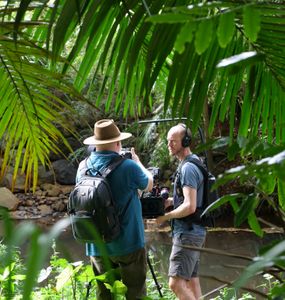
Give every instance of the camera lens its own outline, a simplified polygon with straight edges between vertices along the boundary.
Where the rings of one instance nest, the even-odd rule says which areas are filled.
[[[162,198],[166,200],[167,198],[168,200],[169,194],[169,190],[166,188],[162,188],[161,193],[160,193]]]

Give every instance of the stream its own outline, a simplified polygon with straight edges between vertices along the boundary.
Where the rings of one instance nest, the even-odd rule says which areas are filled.
[[[280,230],[266,229],[263,239],[257,236],[251,231],[245,229],[227,228],[209,229],[206,241],[205,248],[213,249],[213,252],[219,251],[239,256],[255,257],[263,246],[270,244],[274,240],[284,240],[284,233]],[[238,278],[242,270],[250,261],[238,257],[221,255],[221,254],[202,252],[200,263],[200,278],[203,295],[206,295],[212,291],[222,286],[227,282],[231,282]],[[157,273],[167,282],[168,263],[171,247],[171,239],[169,231],[159,231],[152,229],[146,231],[146,239],[148,252],[151,256],[152,266]],[[70,259],[75,261],[80,260],[84,260],[88,264],[88,259],[85,255],[84,246],[78,243],[73,239],[72,232],[68,230],[62,235],[58,244],[58,248],[60,252],[70,255]],[[267,293],[260,285],[265,282],[264,278],[260,276],[254,278],[248,283],[247,287],[253,289],[257,289],[263,292]],[[205,300],[213,298],[219,294],[217,291],[205,297]],[[265,299],[256,294],[256,299]]]
[[[203,295],[206,295],[205,300],[213,298],[219,294],[218,291],[211,293],[211,291],[216,290],[227,282],[231,282],[238,278],[244,267],[251,261],[235,256],[244,256],[252,258],[255,257],[263,246],[268,245],[273,241],[284,239],[284,234],[282,230],[266,228],[262,239],[247,229],[225,228],[213,228],[208,231],[205,248],[213,249],[212,252],[218,251],[227,253],[227,255],[205,252],[201,251],[200,270],[200,280]],[[155,226],[151,226],[147,225],[145,230],[148,253],[151,258],[152,266],[159,278],[162,277],[165,285],[167,281],[168,263],[171,247],[171,239],[169,230],[160,230]],[[89,264],[89,259],[85,255],[85,246],[75,241],[69,226],[60,236],[56,243],[57,251],[71,262],[82,260]],[[247,287],[253,289],[258,288],[259,291],[266,293],[261,284],[265,282],[264,278],[257,276],[248,282]],[[265,299],[256,294],[256,299]],[[0,237],[2,229],[0,220]],[[44,229],[49,231],[49,226]],[[25,253],[25,246],[22,252]]]

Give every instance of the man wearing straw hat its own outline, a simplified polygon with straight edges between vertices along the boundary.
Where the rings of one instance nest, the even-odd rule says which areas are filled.
[[[138,195],[138,190],[143,190],[148,191],[152,190],[153,184],[152,174],[143,166],[133,148],[131,148],[132,159],[126,159],[112,172],[108,178],[121,222],[122,229],[119,237],[112,241],[105,244],[109,261],[113,269],[119,266],[123,283],[127,286],[126,298],[131,300],[142,298],[146,293],[145,281],[146,277],[146,254],[144,246],[144,228],[141,209],[141,205]],[[89,145],[94,145],[96,148],[87,160],[87,167],[93,169],[96,175],[95,169],[99,171],[105,167],[114,159],[119,156],[122,147],[120,142],[131,137],[131,133],[121,132],[112,119],[104,119],[95,123],[94,130],[94,135],[84,140],[84,144]],[[101,274],[107,271],[104,258],[95,244],[88,243],[86,246],[86,255],[90,256],[91,262],[95,275]],[[103,300],[113,299],[111,294],[104,284],[98,281],[97,298]],[[78,171],[77,176],[77,181],[80,180]]]

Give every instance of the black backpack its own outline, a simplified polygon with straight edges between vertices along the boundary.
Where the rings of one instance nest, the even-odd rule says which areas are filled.
[[[115,159],[106,167],[101,171],[96,170],[97,174],[93,176],[88,175],[90,169],[87,166],[87,159],[82,163],[83,167],[79,171],[81,174],[80,180],[76,185],[71,193],[70,193],[68,205],[68,213],[71,220],[73,236],[77,240],[81,242],[95,242],[101,240],[105,242],[109,242],[117,238],[120,233],[120,222],[118,214],[116,210],[110,186],[108,182],[107,177],[115,168],[121,164],[124,159],[120,156]]]
[[[204,178],[203,202],[202,207],[197,208],[195,213],[182,219],[186,221],[191,224],[193,223],[198,224],[209,227],[215,227],[215,219],[217,216],[217,212],[214,211],[203,214],[204,210],[211,204],[216,201],[219,197],[217,190],[212,190],[212,187],[216,181],[215,177],[207,168],[200,159],[189,156],[184,162],[188,162],[192,163],[197,166],[202,173]],[[178,192],[178,196],[181,196],[182,191],[181,187],[180,178],[180,171],[183,165],[181,165],[178,172],[177,177],[178,190],[181,192]]]

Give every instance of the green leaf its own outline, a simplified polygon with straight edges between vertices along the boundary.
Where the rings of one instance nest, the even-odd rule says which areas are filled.
[[[234,33],[235,27],[235,25],[234,20],[235,16],[234,12],[232,12],[222,13],[219,19],[219,23],[217,31],[217,35],[219,43],[219,45],[223,48],[225,48],[227,45],[232,39]]]
[[[24,16],[27,11],[29,5],[32,0],[22,0],[20,3],[19,10],[18,8],[17,14],[15,20],[14,33],[14,37],[16,40],[16,35],[18,31],[20,24],[20,22]]]
[[[261,24],[260,12],[258,9],[251,6],[245,6],[243,9],[243,16],[244,30],[246,35],[249,39],[251,42],[255,42],[257,39],[258,34],[260,30],[260,22]]]
[[[256,214],[252,211],[253,212],[249,213],[248,218],[248,224],[249,224],[251,229],[260,237],[263,237],[264,232],[263,232],[262,228],[261,228],[256,216]]]
[[[71,34],[71,33],[74,29],[75,23],[75,19],[77,16],[77,1],[71,0],[73,1],[65,1],[61,12],[55,26],[53,44],[53,50],[54,59],[55,59],[61,50],[63,46],[63,45],[66,41],[67,36]]]
[[[124,283],[119,280],[117,280],[112,284],[114,285],[111,285],[107,283],[105,283],[105,285],[109,290],[110,288],[111,293],[115,294],[124,295],[126,294],[127,290],[126,284],[125,286]]]
[[[74,268],[72,265],[68,265],[57,277],[56,286],[56,291],[59,291],[65,287],[70,281],[75,274],[82,268],[83,264],[82,261],[79,265]]]
[[[169,13],[165,13],[160,15],[155,15],[147,18],[146,21],[152,22],[155,23],[181,23],[188,22],[193,20],[193,18],[192,16],[187,14],[183,14],[179,13],[180,14]]]
[[[115,269],[109,268],[108,271],[103,274],[102,274],[95,276],[96,280],[98,280],[102,282],[107,282],[111,284],[111,285],[117,280],[120,278],[120,269],[118,268]]]
[[[68,282],[71,278],[73,274],[73,269],[71,265],[69,265],[57,276],[56,287],[56,291],[60,291]]]
[[[256,195],[252,194],[243,199],[242,203],[240,207],[235,216],[235,218],[234,222],[236,227],[239,227],[247,218],[248,220],[249,215],[253,213],[251,212],[255,209],[258,202],[258,197],[257,199]]]
[[[273,173],[269,174],[268,174],[261,173],[257,174],[258,180],[257,184],[263,192],[269,195],[273,193],[275,189],[276,183],[276,178]]]
[[[274,299],[278,299],[278,298],[280,299],[285,298],[285,285],[281,283],[282,284],[276,285],[270,290],[270,293],[273,298]]]
[[[200,55],[204,52],[206,51],[210,44],[212,39],[213,29],[213,20],[211,19],[208,19],[201,21],[196,32],[195,39],[195,47],[198,54]]]
[[[230,200],[230,203],[232,207],[235,214],[237,213],[239,209],[239,205],[237,201],[238,200],[234,198]]]
[[[238,288],[244,286],[249,280],[252,276],[254,276],[260,271],[267,268],[272,266],[277,257],[282,255],[283,252],[284,254],[285,245],[285,241],[281,241],[281,242],[271,248],[263,255],[255,258],[256,262],[248,266],[238,279],[234,282],[234,286]]]
[[[174,48],[177,52],[181,54],[184,51],[185,47],[185,43],[191,43],[193,39],[193,33],[195,29],[195,23],[187,22],[181,29],[179,33],[175,43]]]
[[[278,184],[278,198],[279,204],[284,211],[285,209],[285,181],[280,179],[277,180]]]
[[[247,137],[249,131],[251,116],[253,100],[254,100],[253,93],[253,87],[250,83],[254,84],[254,80],[256,79],[256,75],[254,66],[251,66],[248,73],[249,83],[246,88],[246,89],[242,105],[242,110],[240,124],[238,135],[243,137]]]
[[[244,197],[244,195],[239,193],[235,193],[237,194],[232,194],[223,196],[221,197],[211,204],[203,211],[202,216],[208,212],[212,211],[216,209],[222,205],[228,202],[230,202],[234,200],[239,198]]]

